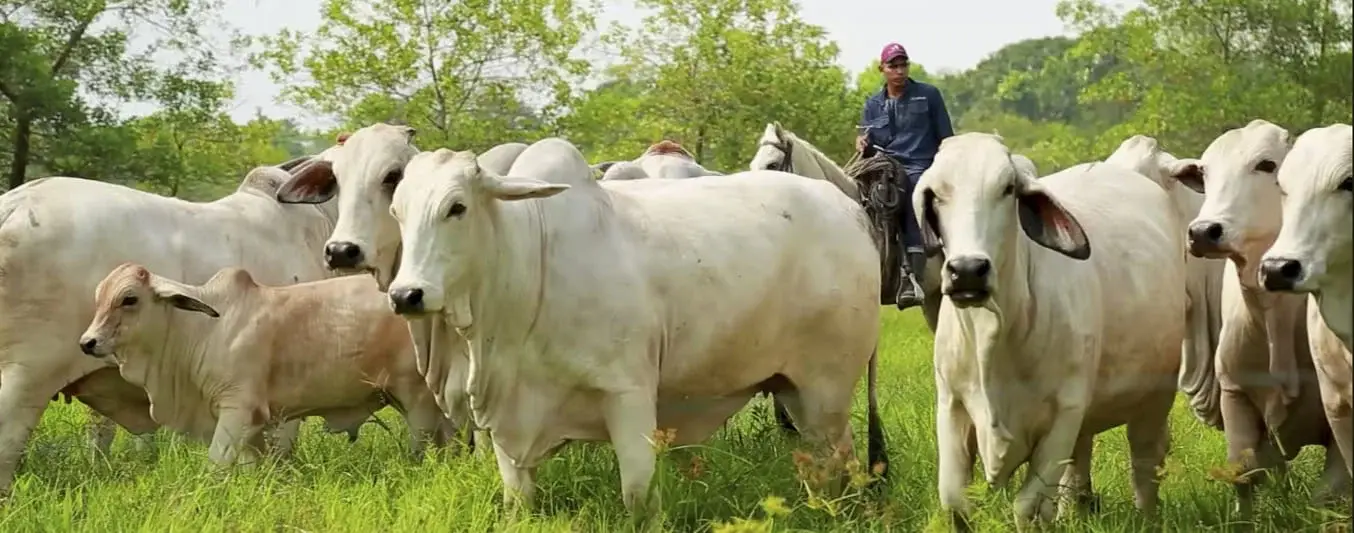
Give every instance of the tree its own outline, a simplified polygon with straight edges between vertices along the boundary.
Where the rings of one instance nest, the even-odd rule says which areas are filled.
[[[114,104],[137,99],[171,103],[177,106],[216,106],[228,91],[223,85],[209,82],[219,64],[208,39],[198,29],[212,20],[220,0],[0,0],[0,46],[6,57],[0,64],[0,112],[6,131],[6,146],[0,157],[8,161],[8,189],[22,185],[33,162],[61,168],[62,152],[100,152],[103,147],[86,145],[81,142],[107,142],[117,123]],[[156,53],[178,53],[182,60],[170,68],[157,69],[152,60]],[[139,36],[151,40],[143,50],[134,50],[130,43]]]
[[[543,128],[539,108],[561,103],[569,93],[567,81],[587,69],[586,63],[570,57],[582,34],[594,27],[592,11],[573,0],[325,0],[321,25],[313,36],[287,30],[261,41],[262,49],[253,56],[254,64],[269,70],[274,80],[285,84],[285,99],[341,118],[349,129],[396,118],[418,129],[419,144],[428,146],[483,149],[502,142],[521,140],[519,131]],[[527,104],[530,96],[540,101]]]
[[[617,158],[635,158],[644,147],[665,138],[683,143],[704,166],[726,170],[745,168],[756,146],[755,139],[767,122],[776,121],[832,154],[844,157],[854,134],[855,114],[846,83],[846,74],[836,63],[837,49],[821,28],[801,21],[789,0],[698,0],[694,3],[669,0],[639,0],[636,4],[651,11],[640,28],[614,36],[624,61],[611,70],[611,80],[622,80],[586,95],[566,120],[571,133],[603,131],[607,134],[579,133],[591,153],[606,153]]]

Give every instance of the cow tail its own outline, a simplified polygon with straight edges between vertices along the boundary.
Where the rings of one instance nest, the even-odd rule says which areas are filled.
[[[868,426],[867,447],[868,467],[872,473],[877,473],[881,481],[887,480],[889,464],[884,430],[878,404],[877,385],[878,348],[876,347],[869,360],[867,374],[867,422]]]

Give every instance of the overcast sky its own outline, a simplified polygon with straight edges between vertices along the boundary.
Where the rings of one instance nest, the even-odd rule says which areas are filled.
[[[823,27],[840,48],[839,62],[854,73],[876,57],[884,43],[897,40],[907,48],[912,58],[933,72],[940,69],[967,69],[1006,44],[1030,38],[1066,34],[1064,26],[1055,14],[1056,0],[799,0],[802,17],[809,22]],[[320,0],[226,0],[228,21],[250,34],[268,34],[286,28],[308,31],[318,27]],[[257,108],[273,118],[291,117],[309,125],[318,124],[320,117],[276,101],[279,89],[262,72],[249,72],[238,80],[237,99],[231,113],[238,120],[248,120]],[[603,0],[606,4],[599,26],[613,20],[629,25],[638,24],[643,15],[629,0]]]

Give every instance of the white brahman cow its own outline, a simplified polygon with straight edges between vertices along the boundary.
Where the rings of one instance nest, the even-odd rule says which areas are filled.
[[[704,168],[699,164],[691,153],[674,141],[664,140],[649,146],[641,156],[631,161],[605,162],[593,165],[593,169],[602,172],[602,181],[628,180],[654,178],[659,179],[683,179],[724,174]]]
[[[912,198],[928,250],[935,250],[943,239],[944,269],[941,306],[935,344],[939,469],[938,488],[942,506],[953,513],[956,527],[965,530],[970,505],[965,494],[977,453],[982,458],[988,483],[1003,487],[1020,464],[1028,462],[1029,470],[1015,502],[1017,520],[1052,519],[1059,477],[1085,506],[1093,502],[1089,476],[1094,436],[1126,423],[1136,504],[1145,514],[1155,513],[1160,485],[1156,475],[1169,447],[1168,417],[1175,393],[1186,307],[1184,246],[1174,206],[1165,191],[1150,179],[1115,165],[1084,163],[1039,179],[1031,163],[1011,155],[999,136],[971,132],[943,140],[934,164],[924,173]]]
[[[1354,461],[1354,418],[1351,388],[1354,384],[1351,368],[1351,336],[1354,329],[1354,176],[1354,129],[1346,123],[1310,129],[1300,135],[1278,173],[1278,182],[1282,195],[1282,226],[1274,243],[1261,258],[1260,282],[1267,290],[1311,294],[1315,302],[1308,304],[1306,328],[1327,418],[1348,472]]]
[[[854,387],[868,367],[873,368],[879,325],[879,256],[862,209],[830,184],[767,171],[685,180],[646,179],[608,183],[596,181],[581,153],[566,141],[551,137],[529,146],[504,177],[477,164],[473,153],[440,150],[413,158],[391,206],[402,232],[402,265],[388,292],[396,312],[409,317],[427,317],[460,329],[471,342],[469,391],[475,422],[491,431],[508,502],[531,506],[537,467],[561,445],[572,440],[610,440],[618,458],[624,504],[638,517],[648,516],[646,494],[655,467],[654,430],[675,429],[675,445],[703,441],[759,391],[770,391],[783,400],[805,439],[852,455],[850,417]],[[886,461],[876,402],[869,402],[869,465]]]
[[[1234,480],[1239,518],[1248,521],[1253,513],[1254,489],[1269,469],[1283,470],[1305,445],[1326,447],[1326,468],[1315,495],[1319,499],[1348,484],[1349,477],[1337,450],[1331,449],[1333,437],[1322,408],[1305,323],[1306,295],[1267,292],[1259,285],[1257,272],[1263,252],[1273,243],[1281,225],[1280,192],[1275,175],[1290,150],[1288,130],[1258,118],[1241,128],[1231,129],[1215,139],[1198,159],[1179,159],[1171,175],[1206,198],[1198,214],[1188,225],[1189,251],[1197,257],[1226,258],[1222,297],[1222,324],[1215,360],[1229,460],[1242,474]]]
[[[78,398],[134,434],[152,433],[158,425],[150,418],[145,391],[126,382],[109,363],[82,355],[76,341],[94,313],[89,296],[107,273],[122,262],[136,261],[178,278],[200,283],[227,266],[246,266],[268,283],[281,284],[322,279],[328,275],[321,261],[307,250],[318,250],[334,225],[334,205],[281,206],[272,196],[289,174],[279,167],[259,167],[250,171],[233,194],[201,204],[139,191],[128,187],[79,178],[51,177],[30,181],[0,197],[0,322],[0,493],[8,493],[28,439],[50,400],[59,391]],[[277,452],[285,456],[299,427],[299,420],[282,426]]]
[[[377,123],[342,136],[339,145],[330,149],[327,159],[301,169],[275,193],[277,201],[286,204],[325,203],[338,196],[338,222],[324,246],[324,261],[329,268],[346,273],[372,273],[383,291],[398,268],[400,241],[399,229],[389,211],[393,191],[403,176],[405,165],[420,150],[412,144],[416,131],[408,126]],[[409,327],[415,343],[426,350],[451,351],[434,360],[449,366],[428,373],[428,384],[449,417],[460,427],[470,421],[464,390],[468,362],[464,340],[456,331],[435,329],[434,321],[411,321]],[[497,172],[506,172],[527,145],[520,143],[504,143],[480,154],[479,164]],[[469,445],[474,447],[473,433]]]
[[[1186,335],[1182,348],[1182,360],[1178,386],[1186,394],[1196,419],[1218,429],[1222,429],[1222,418],[1219,404],[1220,394],[1213,362],[1221,326],[1221,292],[1225,260],[1191,256],[1186,257],[1188,306]],[[1179,183],[1169,175],[1179,159],[1161,149],[1155,138],[1136,134],[1126,140],[1104,161],[1109,164],[1117,164],[1133,170],[1152,179],[1167,190],[1174,202],[1182,225],[1180,229],[1182,236],[1186,230],[1185,225],[1197,215],[1204,201],[1203,195]]]
[[[94,292],[95,314],[79,343],[85,354],[98,358],[112,357],[124,378],[148,391],[152,419],[191,438],[210,443],[209,458],[220,466],[256,464],[267,445],[261,440],[264,423],[318,415],[337,428],[358,425],[386,405],[394,405],[405,417],[410,433],[411,456],[421,461],[425,444],[442,445],[452,430],[416,369],[414,350],[405,321],[391,312],[384,294],[370,276],[350,276],[275,287],[259,285],[246,269],[224,268],[202,285],[189,285],[156,275],[137,263],[124,263],[106,275]]]

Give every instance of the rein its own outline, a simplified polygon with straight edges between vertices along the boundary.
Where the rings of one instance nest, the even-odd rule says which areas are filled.
[[[902,275],[902,261],[905,261],[902,238],[904,207],[909,200],[903,192],[902,180],[906,177],[899,162],[882,153],[878,153],[868,158],[862,158],[860,153],[856,153],[843,169],[844,173],[857,183],[860,196],[859,203],[864,209],[872,227],[881,262],[881,305],[891,305],[895,303],[898,289],[901,283],[907,282]]]

